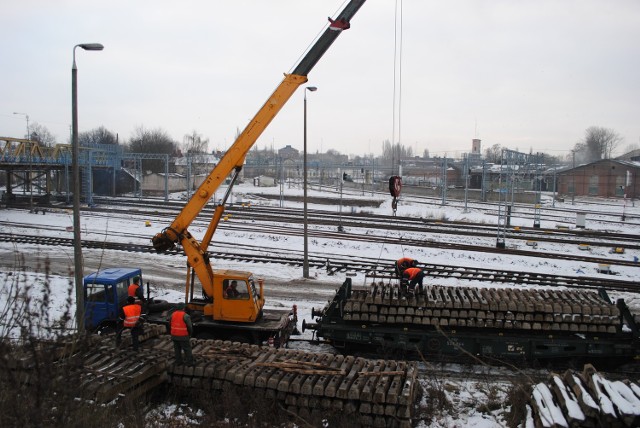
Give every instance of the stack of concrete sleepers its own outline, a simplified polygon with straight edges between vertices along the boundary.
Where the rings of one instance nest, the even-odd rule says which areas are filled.
[[[81,379],[82,384],[80,389],[84,392],[86,398],[102,403],[107,403],[123,397],[133,398],[147,393],[160,384],[167,380],[167,359],[148,351],[144,345],[136,354],[130,346],[131,342],[130,330],[124,329],[120,347],[115,348],[112,336],[101,337],[95,336],[95,344],[88,350],[78,356],[83,362],[83,373]],[[158,337],[166,331],[165,327],[157,325],[147,325],[139,338],[140,342],[145,342]]]
[[[344,320],[349,321],[368,321],[377,323],[489,328],[576,332],[583,333],[615,334],[619,326],[620,313],[616,305],[603,301],[596,292],[568,290],[532,290],[520,289],[429,286],[415,295],[403,296],[395,285],[389,284],[375,284],[365,289],[354,289],[351,296],[344,304]]]
[[[169,365],[170,381],[177,386],[208,389],[221,389],[230,385],[251,390],[252,394],[259,394],[277,400],[290,411],[304,417],[309,415],[336,412],[353,417],[359,424],[367,426],[411,426],[414,402],[417,398],[417,364],[412,362],[367,359],[357,357],[283,349],[268,348],[225,341],[193,340],[193,352],[196,359],[195,367]]]

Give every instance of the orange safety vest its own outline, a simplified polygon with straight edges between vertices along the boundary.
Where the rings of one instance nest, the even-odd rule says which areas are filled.
[[[419,268],[418,268],[412,267],[414,268],[409,268],[404,271],[404,276],[408,276],[408,279],[413,280],[422,270]]]
[[[403,265],[405,262],[409,267],[411,264],[414,260],[410,258],[404,257],[405,258],[398,259],[397,264],[399,266]]]
[[[140,305],[136,304],[131,304],[123,307],[123,311],[125,315],[124,323],[123,324],[125,328],[131,328],[135,327],[139,320],[141,313],[142,309]]]
[[[185,312],[181,310],[176,310],[173,314],[171,318],[171,336],[189,336],[187,325],[184,321]]]
[[[139,286],[138,284],[130,284],[128,288],[128,296],[135,297],[135,298],[139,297],[136,295],[137,289],[138,291]]]

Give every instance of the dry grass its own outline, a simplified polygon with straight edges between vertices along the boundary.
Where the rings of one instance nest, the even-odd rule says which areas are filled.
[[[0,310],[2,317],[0,344],[0,426],[11,427],[81,427],[110,426],[119,418],[125,420],[136,413],[126,405],[115,409],[97,406],[82,399],[84,387],[81,382],[81,363],[73,358],[59,360],[60,342],[70,343],[68,332],[65,328],[73,314],[70,296],[71,286],[60,319],[52,319],[53,307],[52,291],[50,286],[49,265],[46,261],[40,269],[44,274],[43,290],[36,293],[25,271],[21,269],[2,273],[1,284],[4,304]],[[81,349],[87,344],[75,337],[71,343],[75,349]],[[18,266],[23,266],[18,257]],[[58,314],[61,308],[55,308]]]

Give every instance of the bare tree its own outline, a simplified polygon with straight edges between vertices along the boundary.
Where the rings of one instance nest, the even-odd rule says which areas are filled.
[[[393,144],[388,140],[383,141],[382,155],[383,165],[391,168],[393,175],[396,171],[395,166],[399,164],[401,159],[413,157],[413,152],[411,147],[405,146],[400,143]]]
[[[57,142],[56,137],[44,126],[38,123],[34,123],[30,125],[31,140],[37,141],[40,145],[49,147],[54,146]]]
[[[184,135],[183,140],[182,148],[185,153],[208,153],[208,149],[209,139],[205,139],[194,129],[191,134]]]
[[[100,144],[109,144],[113,145],[118,144],[116,134],[106,129],[106,128],[102,126],[88,131],[79,133],[78,138],[79,144],[82,146],[86,146]]]
[[[587,163],[591,161],[588,153],[588,149],[585,142],[577,142],[574,147],[574,149],[566,156],[566,161],[572,165],[578,165]]]
[[[593,126],[586,129],[584,139],[577,143],[574,148],[576,155],[584,159],[585,162],[591,162],[603,159],[609,159],[612,153],[622,140],[622,137],[616,132],[613,129],[595,126]]]
[[[172,155],[178,151],[178,144],[163,130],[159,128],[152,130],[145,130],[143,126],[139,126],[135,130],[130,140],[127,148],[130,153],[138,153],[167,154]],[[160,160],[147,160],[144,167],[155,172],[164,172],[164,161]]]
[[[502,148],[499,144],[495,144],[485,149],[485,154],[484,156],[486,161],[489,162],[493,163],[498,164],[501,162],[501,158]]]
[[[177,148],[177,143],[163,130],[159,128],[152,130],[147,130],[142,126],[140,126],[135,129],[133,134],[129,141],[128,147],[128,151],[135,153],[160,153],[173,154]]]

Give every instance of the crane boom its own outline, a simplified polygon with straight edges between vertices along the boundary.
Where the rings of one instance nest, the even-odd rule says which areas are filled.
[[[187,229],[231,172],[236,171],[232,184],[245,161],[246,155],[262,133],[293,94],[298,87],[307,81],[307,75],[341,33],[350,27],[350,21],[366,0],[351,0],[333,21],[330,17],[330,24],[290,74],[286,74],[282,81],[245,128],[173,221],[171,225],[153,237],[152,242],[155,249],[160,252],[169,250],[180,242],[188,259],[188,266],[194,270],[206,295],[213,296],[213,270],[209,262],[207,247],[220,220],[228,192],[222,203],[217,206],[202,243],[198,242]],[[187,277],[187,288],[189,288],[189,271]],[[206,314],[214,311],[205,310]]]
[[[220,161],[200,186],[198,190],[177,216],[167,230],[170,233],[166,236],[173,244],[168,244],[165,240],[156,236],[153,241],[155,249],[162,251],[171,248],[179,239],[179,235],[189,226],[229,174],[236,167],[241,167],[248,152],[262,133],[299,86],[307,81],[306,77],[320,59],[343,30],[349,28],[351,19],[366,0],[352,0],[324,32],[295,68],[292,73],[287,75],[267,101],[259,110]]]

